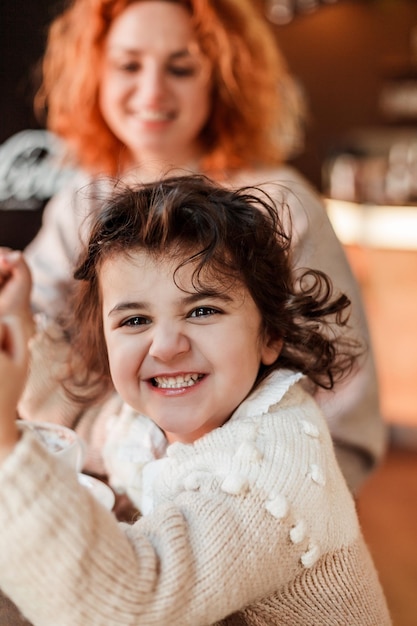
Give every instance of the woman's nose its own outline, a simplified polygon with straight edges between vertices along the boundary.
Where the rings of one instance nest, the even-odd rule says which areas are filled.
[[[152,340],[149,350],[150,356],[161,361],[167,362],[175,360],[177,357],[186,353],[191,349],[191,344],[189,339],[180,329],[176,328],[174,324],[164,326],[154,329]]]
[[[162,69],[153,64],[151,65],[145,66],[140,77],[140,81],[138,90],[138,94],[143,105],[152,106],[159,104],[165,95],[165,82]]]

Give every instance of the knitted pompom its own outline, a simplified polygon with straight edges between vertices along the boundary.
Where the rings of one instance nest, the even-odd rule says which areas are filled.
[[[256,446],[254,442],[249,441],[245,441],[240,444],[235,456],[238,458],[241,458],[248,462],[253,463],[259,463],[263,458],[261,453]]]
[[[315,438],[319,438],[320,434],[319,430],[316,425],[306,420],[302,420],[302,425],[304,433],[311,437]]]
[[[306,527],[304,521],[301,520],[301,521],[296,524],[290,531],[290,538],[292,542],[292,543],[297,544],[301,542],[305,538],[306,534]]]
[[[321,486],[324,486],[326,482],[324,473],[322,469],[317,465],[313,463],[310,467],[310,478],[316,483]]]
[[[320,550],[318,545],[310,542],[308,549],[301,557],[301,561],[303,565],[307,568],[311,567],[315,564],[318,559],[320,555]]]
[[[247,477],[236,471],[229,474],[224,480],[221,486],[221,490],[232,495],[239,495],[247,492],[248,488],[248,482]]]
[[[269,513],[278,519],[282,519],[287,515],[289,508],[287,500],[283,495],[279,494],[266,501],[265,507]]]

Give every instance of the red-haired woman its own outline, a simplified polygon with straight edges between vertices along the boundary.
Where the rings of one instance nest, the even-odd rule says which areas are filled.
[[[201,172],[231,187],[262,184],[279,204],[289,205],[294,234],[293,259],[294,267],[311,267],[329,273],[336,288],[348,294],[353,304],[352,335],[368,343],[366,323],[358,289],[320,200],[296,172],[283,164],[298,140],[303,108],[299,92],[276,45],[275,36],[253,0],[74,0],[51,27],[44,63],[44,82],[37,104],[48,108],[48,128],[66,141],[69,161],[76,162],[82,173],[46,207],[43,228],[26,251],[34,279],[33,306],[54,318],[63,307],[72,279],[72,269],[81,243],[88,231],[88,219],[115,176],[129,182],[147,182],[169,173]],[[377,386],[371,352],[360,370],[335,392],[319,392],[318,397],[327,417],[344,474],[352,490],[356,490],[384,450],[384,429],[379,415]],[[43,354],[48,376],[40,362],[32,367],[32,376],[20,411],[27,417],[62,419],[74,425],[74,411],[51,395],[50,359]],[[48,413],[42,398],[47,398]]]

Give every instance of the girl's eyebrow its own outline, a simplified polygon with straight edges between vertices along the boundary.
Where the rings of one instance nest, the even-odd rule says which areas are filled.
[[[180,300],[181,304],[186,305],[191,305],[202,300],[209,300],[214,299],[229,303],[234,299],[226,293],[206,292],[194,292],[196,293],[186,294]],[[150,306],[148,302],[144,301],[128,301],[124,302],[121,302],[110,309],[106,317],[110,317],[114,314],[121,312],[136,310],[148,310]]]
[[[187,294],[185,296],[182,300],[184,304],[190,305],[201,300],[214,299],[222,301],[226,303],[229,303],[234,299],[226,293],[213,291],[207,292],[200,291],[195,293]]]
[[[142,309],[146,309],[149,305],[145,302],[134,301],[130,302],[122,302],[118,304],[111,308],[106,317],[110,317],[115,313],[133,310]]]

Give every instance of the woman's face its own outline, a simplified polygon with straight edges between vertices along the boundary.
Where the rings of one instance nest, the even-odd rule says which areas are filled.
[[[143,0],[129,5],[111,25],[105,44],[99,98],[102,115],[113,133],[128,148],[134,164],[152,163],[179,166],[186,166],[199,156],[199,146],[198,137],[210,114],[211,98],[210,66],[199,50],[194,37],[191,18],[184,6],[162,0]]]

